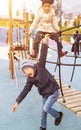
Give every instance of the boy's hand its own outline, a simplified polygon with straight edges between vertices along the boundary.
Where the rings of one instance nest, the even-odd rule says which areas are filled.
[[[13,107],[12,110],[13,112],[17,112],[16,111],[18,107],[18,103],[16,102]]]
[[[43,44],[47,44],[48,42],[49,34],[46,34],[44,38],[42,39],[43,43]]]

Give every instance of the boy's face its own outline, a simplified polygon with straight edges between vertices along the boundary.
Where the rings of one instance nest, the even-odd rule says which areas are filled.
[[[34,78],[35,72],[34,68],[30,67],[24,67],[23,70],[24,74],[28,77]]]
[[[49,12],[51,8],[51,4],[49,3],[44,3],[42,7],[43,7],[44,12],[47,13]]]

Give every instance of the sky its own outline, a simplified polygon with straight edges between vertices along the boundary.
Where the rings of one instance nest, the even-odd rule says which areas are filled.
[[[66,11],[70,12],[74,12],[74,14],[79,13],[80,12],[81,14],[81,0],[62,0],[62,8]]]
[[[17,9],[20,13],[21,14],[22,13],[22,9],[24,4],[24,1],[25,1],[25,5],[27,9],[28,12],[30,9],[35,13],[36,13],[38,8],[41,6],[41,0],[17,0],[12,0],[12,4],[13,4],[12,8],[13,16],[16,16],[16,13]],[[66,12],[73,12],[75,14],[79,13],[80,11],[81,13],[81,0],[61,0],[62,6],[62,10],[64,10]],[[8,16],[9,8],[9,3],[8,5],[9,0],[0,0],[0,4],[1,2],[0,7],[0,16]]]

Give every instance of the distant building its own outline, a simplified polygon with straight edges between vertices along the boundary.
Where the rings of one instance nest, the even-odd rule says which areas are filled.
[[[62,17],[62,26],[70,26],[68,27],[76,26],[81,24],[81,15],[77,15],[76,17],[73,17],[73,13],[64,13]]]

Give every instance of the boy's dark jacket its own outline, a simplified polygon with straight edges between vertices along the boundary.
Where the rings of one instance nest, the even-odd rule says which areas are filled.
[[[47,54],[48,46],[46,44],[42,44],[41,51],[40,60],[39,58],[39,63],[35,64],[34,67],[36,74],[35,72],[35,77],[33,78],[28,77],[27,80],[26,84],[24,88],[16,100],[19,104],[25,97],[31,89],[33,86],[34,85],[38,88],[39,94],[43,96],[43,97],[47,97],[54,93],[55,90],[59,89],[59,87],[55,79],[54,78],[48,71],[45,67]]]

